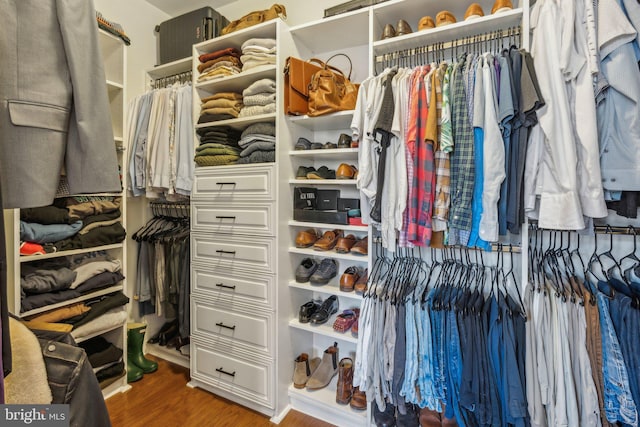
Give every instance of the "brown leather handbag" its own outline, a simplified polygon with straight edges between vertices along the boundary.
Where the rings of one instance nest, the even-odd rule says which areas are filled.
[[[308,116],[318,116],[344,110],[351,110],[355,109],[359,85],[351,82],[350,80],[352,69],[352,64],[350,59],[346,54],[339,53],[329,58],[323,66],[321,70],[315,72],[312,76],[308,91]],[[327,64],[336,56],[344,56],[349,60],[350,68],[348,76],[338,69]]]
[[[312,76],[318,71],[322,70],[324,63],[314,58],[307,61],[294,57],[287,57],[284,71],[284,94],[285,112],[289,115],[306,115],[309,110],[308,106],[309,86]]]
[[[223,35],[271,20],[279,17],[286,20],[286,9],[284,5],[278,4],[273,4],[269,9],[250,12],[239,19],[231,22],[221,30],[221,35]]]

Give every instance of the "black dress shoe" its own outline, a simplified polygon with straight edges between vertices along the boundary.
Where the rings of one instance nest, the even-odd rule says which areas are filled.
[[[375,402],[373,405],[373,415],[375,423],[377,427],[396,427],[395,410],[395,405],[388,403],[386,403],[385,411],[383,412],[378,409],[378,406]]]
[[[420,427],[419,416],[418,412],[419,408],[409,403],[405,403],[406,412],[403,416],[398,410],[397,419],[397,427]]]
[[[311,316],[316,313],[316,312],[320,306],[316,301],[309,301],[301,306],[299,312],[299,323],[309,323]]]
[[[316,324],[323,324],[327,322],[330,317],[338,311],[339,302],[336,295],[332,295],[324,301],[318,310],[312,315],[310,319],[311,323]]]
[[[154,344],[159,342],[160,338],[160,335],[164,333],[169,330],[172,326],[177,325],[177,319],[174,319],[174,320],[166,322],[160,329],[157,334],[150,338],[147,342]]]
[[[159,334],[159,339],[158,344],[162,346],[167,346],[169,342],[170,341],[179,334],[179,330],[178,328],[177,321],[175,324],[171,326],[168,330]]]

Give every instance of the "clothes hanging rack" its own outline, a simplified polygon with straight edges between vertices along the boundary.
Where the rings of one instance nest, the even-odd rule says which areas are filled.
[[[189,218],[190,214],[190,205],[186,203],[178,202],[151,202],[150,205],[152,212],[154,216],[161,216],[175,218]]]
[[[615,226],[603,224],[604,225],[594,225],[593,230],[595,234],[602,234],[625,235],[640,235],[640,228],[636,227],[632,225],[622,226]],[[536,231],[561,232],[576,232],[572,230],[562,230],[544,229],[538,227],[537,221],[533,221],[529,223],[529,229]]]
[[[192,81],[192,70],[188,70],[183,72],[172,75],[159,78],[151,81],[151,88],[154,89],[164,88],[176,83],[186,83]]]
[[[450,57],[456,58],[458,54],[470,49],[477,53],[493,50],[498,51],[504,47],[498,42],[508,39],[508,46],[512,45],[521,46],[521,32],[520,27],[510,27],[505,29],[501,29],[455,39],[445,42],[439,42],[413,48],[403,49],[376,56],[374,62],[376,73],[380,70],[393,66],[410,67],[427,64],[433,62],[440,62]],[[446,54],[449,49],[449,55]]]

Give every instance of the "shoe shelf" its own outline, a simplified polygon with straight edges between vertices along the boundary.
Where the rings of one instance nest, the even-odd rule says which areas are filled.
[[[195,88],[200,91],[205,91],[211,93],[226,91],[236,92],[240,93],[252,83],[260,79],[266,78],[275,79],[277,71],[276,65],[265,65],[253,68],[252,68],[245,72],[242,72],[232,76],[221,78],[203,81],[195,84]]]
[[[122,284],[103,289],[75,298],[48,305],[20,313],[19,316],[23,318],[48,311],[76,303],[84,301],[100,296],[123,290],[124,288]]]
[[[356,185],[356,179],[290,179],[289,182],[291,184],[306,185],[333,185],[344,186],[342,185],[351,186]]]
[[[344,333],[336,332],[333,328],[333,324],[338,314],[342,312],[340,308],[337,313],[331,316],[326,323],[319,325],[308,323],[300,323],[297,318],[291,319],[289,323],[290,327],[306,331],[312,332],[312,333],[329,337],[333,340],[357,344],[357,337],[355,337],[351,334],[350,330]]]
[[[20,256],[19,260],[21,263],[47,259],[86,253],[97,251],[102,251],[107,250],[118,249],[123,248],[123,242],[115,244],[85,248],[73,250],[57,252],[49,253],[41,255],[36,255]],[[117,196],[122,196],[122,194],[118,193]]]
[[[311,222],[304,222],[300,221],[290,220],[288,223],[289,226],[311,228],[328,229],[332,230],[338,228],[345,231],[367,232],[369,227],[365,226],[345,225],[339,224],[319,223]]]
[[[304,290],[329,295],[335,295],[341,297],[357,300],[362,300],[362,294],[356,294],[354,291],[350,292],[341,291],[339,287],[339,276],[336,276],[336,280],[331,280],[328,284],[324,285],[312,285],[308,282],[302,283],[297,282],[293,280],[288,283],[288,287],[295,288]]]
[[[317,159],[326,160],[352,160],[357,161],[358,155],[358,148],[339,148],[335,149],[326,149],[304,150],[293,150],[289,152],[289,156],[296,158],[296,157]]]
[[[308,248],[304,248],[290,247],[288,251],[289,253],[293,253],[305,255],[311,257],[315,257],[330,258],[346,260],[352,262],[367,263],[368,259],[368,256],[362,255],[363,256],[354,255],[350,253],[339,253],[333,250],[325,251],[317,251],[313,249]]]
[[[126,325],[127,321],[124,321],[119,324],[111,325],[108,327],[102,330],[77,338],[75,338],[76,343],[80,343],[81,342],[86,341],[97,336],[103,335],[109,332],[122,328]]]
[[[307,23],[296,26],[290,28],[290,32],[294,38],[301,42],[312,52],[316,52],[339,51],[344,49],[346,37],[350,46],[357,46],[369,44],[368,33],[365,31],[348,31],[347,29],[356,29],[367,28],[369,19],[367,7],[330,17],[322,19],[322,37],[318,37],[318,24],[315,22]]]
[[[268,113],[259,115],[244,117],[231,119],[221,120],[204,123],[196,124],[195,129],[210,127],[228,126],[234,129],[243,130],[251,124],[263,122],[272,121],[276,119],[276,113]]]
[[[312,131],[319,131],[342,130],[349,129],[353,118],[353,109],[315,117],[305,116],[288,116],[289,121]]]
[[[190,369],[190,360],[189,356],[183,354],[178,350],[157,344],[146,342],[145,347],[146,353],[178,365],[188,369]]]
[[[327,387],[316,390],[298,389],[291,385],[288,391],[289,397],[295,408],[304,408],[304,412],[310,415],[334,425],[339,426],[346,426],[350,427],[366,425],[368,412],[367,410],[354,410],[348,405],[337,404],[336,400],[337,374],[331,381]]]

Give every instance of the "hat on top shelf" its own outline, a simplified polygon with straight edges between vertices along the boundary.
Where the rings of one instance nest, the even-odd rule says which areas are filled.
[[[445,10],[440,12],[436,15],[436,27],[438,27],[446,25],[453,24],[457,22],[455,16],[450,12]]]
[[[465,13],[464,18],[465,21],[485,16],[482,7],[477,3],[472,3],[467,9]]]
[[[423,16],[419,21],[418,25],[418,29],[419,31],[427,29],[435,28],[435,23],[432,17],[430,16]]]
[[[512,1],[510,0],[496,0],[492,8],[491,14],[492,13],[493,14],[498,13],[505,12],[513,9]]]

